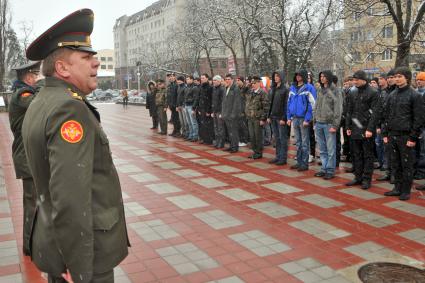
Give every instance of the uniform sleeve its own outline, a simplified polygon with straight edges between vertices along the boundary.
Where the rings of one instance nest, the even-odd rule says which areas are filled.
[[[31,103],[35,96],[33,93],[29,92],[23,92],[18,95],[18,102],[19,106],[20,106],[27,109]]]
[[[46,125],[47,147],[51,173],[49,188],[52,206],[52,217],[55,233],[55,240],[67,269],[69,269],[74,282],[90,282],[93,271],[94,245],[92,214],[91,205],[92,201],[91,190],[95,139],[95,126],[89,119],[89,113],[87,108],[81,101],[69,100],[62,105],[50,115]]]
[[[261,117],[262,120],[266,120],[268,117],[268,115],[270,107],[270,102],[269,95],[266,93],[265,92],[263,96],[262,94],[262,99],[263,115]]]

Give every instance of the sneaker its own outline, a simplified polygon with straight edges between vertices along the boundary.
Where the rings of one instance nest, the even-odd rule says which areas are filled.
[[[309,155],[308,163],[309,161],[309,163],[313,163],[315,160],[314,156],[313,155]]]
[[[247,144],[242,142],[239,142],[239,147],[243,147],[247,146]]]
[[[317,177],[324,177],[326,174],[325,173],[320,171],[320,172],[315,173],[314,176]]]
[[[278,162],[278,159],[276,158],[273,159],[268,162],[270,164],[274,164]]]
[[[420,191],[424,191],[425,189],[425,185],[418,185],[420,186],[416,186],[416,190]]]
[[[333,179],[335,176],[333,174],[327,173],[326,175],[325,173],[324,179],[327,180]]]

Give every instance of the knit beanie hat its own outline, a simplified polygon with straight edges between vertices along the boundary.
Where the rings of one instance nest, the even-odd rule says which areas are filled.
[[[408,67],[399,67],[394,70],[395,75],[396,74],[399,74],[404,76],[408,82],[410,84],[412,77],[412,73]]]
[[[419,72],[416,77],[416,80],[421,80],[425,81],[425,72]]]
[[[367,81],[368,81],[368,79],[366,74],[363,70],[359,70],[357,71],[353,74],[353,78],[362,80]]]
[[[220,75],[216,75],[213,77],[213,81],[222,81],[222,77]]]

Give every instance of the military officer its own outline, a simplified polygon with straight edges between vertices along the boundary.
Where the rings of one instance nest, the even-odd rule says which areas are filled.
[[[23,120],[27,110],[36,93],[36,84],[38,77],[40,65],[40,61],[35,61],[24,65],[13,68],[17,73],[17,80],[15,81],[13,86],[14,92],[11,97],[8,110],[9,110],[9,117],[10,125],[14,138],[12,146],[12,156],[17,180],[18,179],[22,179],[23,185],[23,207],[24,211],[23,220],[23,251],[24,255],[29,255],[29,243],[32,221],[34,217],[35,209],[35,190],[31,173],[28,167],[21,133]]]
[[[127,256],[129,245],[119,178],[112,160],[108,139],[100,124],[100,117],[95,108],[87,102],[85,96],[97,87],[97,70],[100,63],[92,56],[97,53],[92,49],[90,37],[93,27],[93,12],[88,9],[82,9],[71,14],[57,23],[32,42],[25,53],[30,60],[43,60],[42,71],[46,78],[45,83],[29,107],[23,123],[22,134],[29,167],[33,176],[37,194],[36,214],[31,234],[31,257],[36,266],[42,271],[48,273],[49,282],[113,282],[113,269]]]

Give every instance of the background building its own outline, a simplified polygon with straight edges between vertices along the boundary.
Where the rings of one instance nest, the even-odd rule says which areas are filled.
[[[104,89],[110,89],[115,88],[115,59],[114,50],[110,49],[102,49],[97,51],[95,57],[100,63],[98,70],[98,84],[99,88]]]

